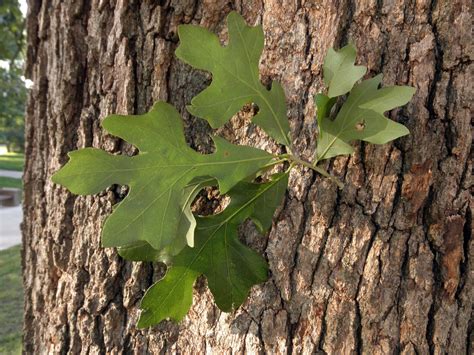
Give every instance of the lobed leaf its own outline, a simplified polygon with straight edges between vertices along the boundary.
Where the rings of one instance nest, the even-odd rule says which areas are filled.
[[[385,117],[384,112],[405,104],[409,101],[415,92],[414,88],[406,86],[396,86],[380,89],[378,87],[382,79],[382,74],[355,85],[346,101],[333,121],[328,118],[318,118],[320,134],[316,153],[318,162],[339,155],[353,153],[353,148],[348,144],[352,141],[361,140],[375,144],[384,144],[399,137],[409,134],[408,128]]]
[[[259,108],[258,114],[253,118],[253,122],[258,125],[279,143],[290,146],[289,127],[284,91],[279,83],[273,82],[269,91],[260,83],[258,66],[264,43],[264,36],[261,26],[253,27],[247,26],[242,16],[235,12],[231,12],[227,18],[229,38],[229,44],[225,47],[221,46],[216,35],[201,27],[190,25],[181,25],[178,29],[180,44],[176,51],[177,57],[195,68],[212,72],[212,82],[210,86],[193,98],[188,110],[191,114],[207,120],[214,129],[223,125],[246,104],[255,103]]]
[[[347,93],[351,90],[355,83],[365,75],[367,68],[364,66],[355,66],[356,50],[352,44],[349,44],[338,51],[336,51],[330,47],[324,61],[323,68],[324,81],[328,89],[328,97],[333,98]]]
[[[163,279],[154,284],[146,293],[141,304],[143,310],[138,323],[138,327],[147,327],[168,318],[178,321],[185,316],[192,303],[192,291],[194,282],[202,273],[206,276],[210,290],[214,296],[216,303],[221,310],[228,312],[240,306],[247,296],[250,287],[267,279],[267,266],[265,261],[259,254],[242,244],[238,238],[238,225],[246,219],[251,218],[262,231],[267,230],[271,225],[273,215],[283,196],[288,182],[287,174],[274,175],[273,180],[267,183],[261,184],[242,182],[235,186],[229,193],[231,201],[227,208],[220,214],[207,217],[197,217],[196,244],[194,248],[185,247],[174,259]]]
[[[219,137],[214,137],[216,152],[208,155],[200,154],[189,147],[185,141],[181,119],[175,108],[168,104],[159,101],[146,115],[126,116],[112,115],[103,120],[103,127],[112,134],[124,139],[139,148],[140,153],[136,156],[131,157],[112,155],[98,149],[88,148],[69,153],[70,161],[53,176],[53,181],[66,187],[73,193],[82,194],[95,194],[113,184],[129,185],[129,193],[108,218],[102,232],[102,245],[106,247],[133,246],[137,242],[144,241],[150,244],[154,249],[162,251],[166,254],[176,254],[187,244],[193,246],[194,218],[190,211],[190,205],[195,195],[205,183],[213,184],[216,180],[222,193],[226,192],[243,179],[254,174],[271,161],[273,156],[261,150],[249,147],[234,145]]]

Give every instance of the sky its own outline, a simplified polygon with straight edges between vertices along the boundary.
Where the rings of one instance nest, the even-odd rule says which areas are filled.
[[[26,0],[19,0],[20,6],[20,10],[22,13],[24,17],[26,17],[27,9],[27,4]]]

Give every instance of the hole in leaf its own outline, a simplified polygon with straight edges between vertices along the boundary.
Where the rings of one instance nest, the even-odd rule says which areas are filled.
[[[365,120],[362,120],[355,125],[355,129],[360,132],[364,130],[365,128]]]
[[[230,201],[230,198],[226,195],[221,195],[219,191],[217,186],[204,187],[206,188],[201,190],[194,200],[191,206],[192,212],[197,214],[201,216],[207,216],[219,213],[223,211],[226,208]]]

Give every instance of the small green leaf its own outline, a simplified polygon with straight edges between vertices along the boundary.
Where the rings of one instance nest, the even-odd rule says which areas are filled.
[[[323,119],[330,116],[329,115],[331,110],[336,101],[336,98],[330,98],[327,96],[321,93],[320,93],[316,95],[314,99],[316,104],[317,110],[317,118],[318,126],[321,126],[322,122]]]
[[[222,193],[226,192],[241,180],[257,172],[272,160],[273,156],[261,150],[244,146],[236,146],[219,137],[214,137],[216,152],[208,155],[200,154],[189,147],[185,142],[181,118],[176,110],[169,104],[158,102],[146,115],[126,116],[113,115],[106,118],[102,124],[109,132],[129,142],[139,148],[140,152],[137,156],[131,157],[112,155],[98,149],[88,148],[69,153],[70,161],[53,176],[53,181],[66,187],[73,193],[82,194],[95,194],[113,184],[128,185],[130,189],[128,194],[107,220],[102,231],[102,244],[106,247],[114,247],[132,245],[140,241],[147,241],[156,251],[166,248],[167,252],[174,254],[180,251],[186,244],[193,245],[194,219],[190,213],[189,206],[198,190],[202,188],[203,180],[195,178],[203,176],[215,178]],[[182,224],[189,230],[184,233]]]
[[[168,318],[178,321],[184,317],[192,303],[192,289],[195,279],[202,274],[206,276],[210,290],[214,296],[216,303],[221,310],[228,312],[240,306],[247,296],[250,287],[267,279],[267,266],[265,260],[257,253],[244,245],[239,241],[237,232],[239,223],[250,217],[263,231],[270,227],[273,215],[283,196],[288,182],[287,174],[278,174],[272,181],[262,184],[257,184],[242,182],[234,187],[229,193],[231,200],[230,204],[222,213],[208,217],[197,217],[196,244],[194,248],[186,247],[175,257],[165,277],[156,283],[146,292],[141,305],[143,310],[138,323],[138,327],[147,327]]]
[[[355,83],[365,75],[367,68],[364,66],[355,66],[356,50],[352,44],[349,44],[338,51],[336,51],[330,47],[324,61],[323,68],[324,81],[328,89],[328,97],[331,98],[345,94],[351,90]]]
[[[397,86],[389,87],[377,90],[383,76],[379,75],[371,79],[366,80],[355,86],[334,120],[322,119],[320,125],[320,132],[323,133],[318,141],[317,152],[317,160],[319,161],[339,155],[352,153],[353,149],[348,143],[354,140],[361,140],[376,144],[383,144],[410,133],[405,126],[390,120],[383,115],[384,112],[405,104],[409,101],[415,92],[414,88],[406,86]]]
[[[271,90],[267,90],[260,82],[258,66],[264,43],[264,38],[261,26],[253,27],[247,26],[242,16],[235,12],[231,12],[227,18],[229,37],[229,44],[225,47],[220,46],[217,36],[203,28],[191,25],[181,25],[178,29],[180,44],[176,51],[176,56],[193,67],[211,72],[213,79],[211,85],[192,100],[187,110],[192,114],[205,119],[215,128],[222,126],[247,103],[255,103],[259,108],[258,114],[254,117],[253,122],[258,125],[279,143],[290,146],[289,127],[284,91],[279,83],[273,82]]]

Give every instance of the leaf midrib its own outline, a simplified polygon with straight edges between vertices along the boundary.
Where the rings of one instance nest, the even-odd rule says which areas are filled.
[[[88,175],[95,175],[101,173],[115,173],[133,171],[152,169],[161,168],[186,167],[191,167],[189,168],[208,166],[223,165],[239,163],[262,160],[266,160],[270,159],[270,155],[265,157],[251,158],[238,160],[226,161],[222,161],[203,163],[187,164],[165,165],[155,165],[143,167],[116,169],[110,170],[112,169],[98,171],[79,173],[76,174],[62,175],[63,178],[67,178],[72,177]],[[139,157],[140,155],[136,156]]]

